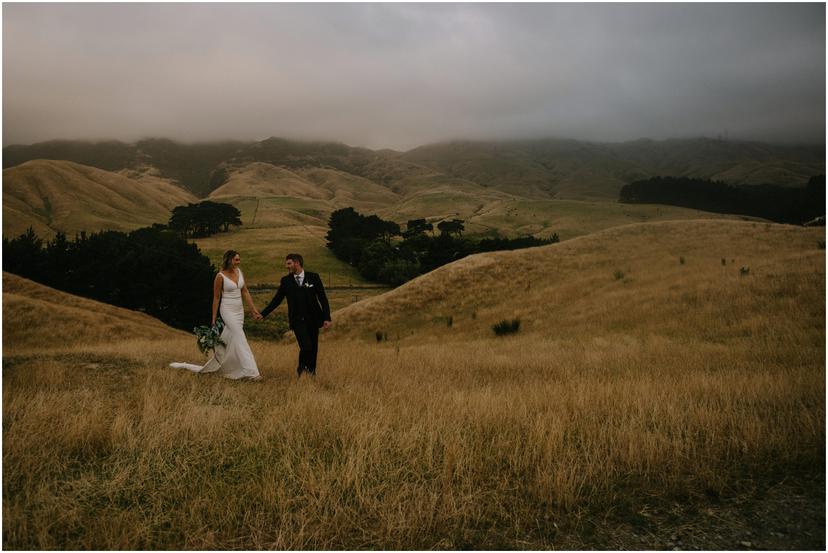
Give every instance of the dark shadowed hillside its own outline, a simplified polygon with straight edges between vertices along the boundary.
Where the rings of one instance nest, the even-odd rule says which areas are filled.
[[[3,149],[3,169],[11,168],[31,160],[39,159],[72,161],[76,163],[109,171],[129,170],[133,172],[150,172],[165,179],[173,181],[198,196],[205,196],[218,185],[212,186],[215,171],[221,162],[233,156],[245,143],[232,141],[197,144],[184,144],[165,139],[146,139],[133,144],[114,141],[96,142],[74,141],[51,141],[28,146],[12,145]]]
[[[3,169],[11,168],[31,160],[39,159],[72,161],[76,163],[110,171],[117,171],[124,168],[134,168],[138,163],[138,153],[135,145],[114,141],[93,142],[62,140],[55,140],[29,145],[11,145],[3,148]]]
[[[654,176],[683,176],[721,180],[737,184],[769,184],[786,185],[805,184],[811,176],[822,174],[825,165],[824,148],[820,146],[780,146],[759,143],[697,139],[655,141],[643,140],[619,143],[596,143],[557,139],[492,142],[459,141],[423,146],[405,153],[403,159],[435,168],[452,176],[471,180],[483,185],[526,197],[578,199],[595,198],[617,198],[619,190],[624,184]]]

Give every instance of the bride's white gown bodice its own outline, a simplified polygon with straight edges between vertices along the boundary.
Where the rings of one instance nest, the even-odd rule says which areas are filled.
[[[259,371],[255,359],[247,341],[243,330],[244,314],[241,291],[244,286],[244,278],[242,272],[238,269],[239,279],[237,284],[221,272],[223,283],[222,293],[219,312],[225,325],[221,337],[222,341],[227,345],[217,347],[209,361],[204,366],[185,363],[171,363],[170,366],[176,368],[185,368],[195,372],[209,373],[214,372],[231,379],[254,378],[259,376]]]

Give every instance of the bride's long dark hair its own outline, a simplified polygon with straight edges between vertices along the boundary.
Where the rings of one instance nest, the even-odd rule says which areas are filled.
[[[223,270],[229,270],[232,266],[232,259],[239,253],[236,251],[231,249],[226,251],[223,256],[223,260],[222,267]]]

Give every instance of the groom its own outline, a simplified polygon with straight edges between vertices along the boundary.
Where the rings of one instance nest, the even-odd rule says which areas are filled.
[[[320,276],[316,273],[303,271],[303,256],[293,253],[286,256],[286,265],[289,274],[281,279],[279,288],[271,302],[261,313],[262,319],[279,306],[283,299],[287,297],[289,326],[294,333],[300,349],[297,372],[300,378],[303,371],[307,371],[310,375],[315,376],[318,347],[319,328],[330,328],[331,318],[329,305]]]

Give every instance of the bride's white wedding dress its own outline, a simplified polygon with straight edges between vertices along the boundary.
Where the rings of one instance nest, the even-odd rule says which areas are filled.
[[[241,291],[244,286],[244,276],[239,268],[239,280],[237,284],[223,274],[223,287],[219,311],[225,326],[221,334],[221,340],[227,345],[215,347],[214,354],[205,365],[198,365],[187,363],[171,363],[169,367],[182,368],[201,373],[216,373],[229,379],[256,378],[260,376],[256,362],[243,330],[244,314]]]

